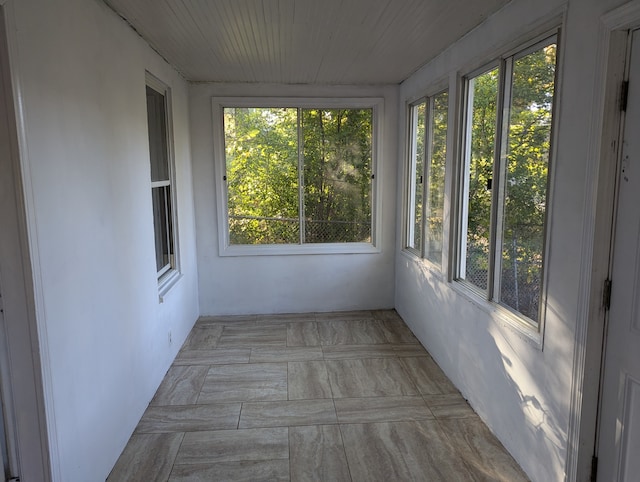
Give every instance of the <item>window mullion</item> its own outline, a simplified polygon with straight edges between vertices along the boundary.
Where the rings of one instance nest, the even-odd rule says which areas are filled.
[[[505,189],[508,149],[508,142],[509,116],[511,92],[511,76],[513,59],[511,57],[501,62],[500,68],[498,104],[496,111],[496,131],[492,194],[491,233],[488,281],[488,300],[498,301],[500,290],[502,253],[503,239]]]
[[[304,139],[302,129],[303,128],[302,121],[302,108],[297,108],[297,141],[298,147],[297,151],[298,157],[298,178],[299,216],[299,228],[300,244],[304,244],[306,236],[305,233],[306,226],[305,225],[304,189]]]

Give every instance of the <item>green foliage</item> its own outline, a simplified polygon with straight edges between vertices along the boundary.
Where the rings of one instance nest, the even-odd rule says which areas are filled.
[[[448,93],[444,92],[432,98],[431,118],[430,151],[428,170],[427,201],[427,229],[426,236],[425,257],[438,264],[442,263],[443,223],[445,174],[447,133],[448,121]]]
[[[230,239],[231,244],[296,244],[300,242],[300,230],[304,229],[304,242],[339,242],[370,241],[371,232],[371,161],[372,109],[307,109],[285,108],[224,108],[225,145]],[[302,155],[303,171],[299,177],[299,150]],[[298,124],[301,129],[302,147],[298,147]],[[304,179],[302,191],[299,184],[299,178]],[[303,208],[303,227],[299,225]]]
[[[505,304],[535,320],[538,316],[544,243],[544,223],[546,208],[548,169],[556,58],[556,45],[552,44],[513,61],[510,83],[511,94],[507,124],[507,137],[503,140],[504,170],[503,200],[501,246],[500,300]],[[486,184],[493,176],[494,147],[496,136],[496,110],[498,94],[498,68],[472,79],[470,83],[473,95],[473,104],[471,124],[471,159],[470,164],[466,278],[486,290],[489,259],[490,223],[492,195]]]

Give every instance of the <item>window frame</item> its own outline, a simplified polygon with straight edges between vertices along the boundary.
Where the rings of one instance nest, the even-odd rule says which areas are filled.
[[[546,315],[550,226],[552,215],[554,177],[557,141],[556,137],[558,117],[562,60],[560,27],[555,27],[514,48],[459,77],[459,88],[458,117],[460,124],[456,164],[454,201],[456,205],[451,239],[452,251],[452,281],[455,288],[507,322],[518,331],[534,341],[541,347]],[[537,320],[533,320],[500,300],[500,269],[502,261],[502,236],[498,231],[504,227],[503,214],[506,158],[504,150],[508,141],[508,122],[511,99],[511,79],[514,62],[552,43],[556,43],[556,60],[554,76],[554,94],[551,114],[550,139],[544,220],[543,225],[542,265],[540,276],[540,294]],[[491,196],[489,258],[487,289],[483,290],[461,276],[463,250],[462,241],[466,236],[465,227],[467,216],[465,196],[470,143],[468,120],[470,114],[468,81],[498,67],[498,90],[496,110],[496,135],[494,141],[493,170],[493,182]]]
[[[381,252],[381,203],[382,181],[380,171],[383,133],[384,99],[380,97],[344,98],[286,97],[212,97],[214,164],[218,222],[218,251],[220,256],[300,255],[323,254],[372,254]],[[371,242],[286,244],[230,245],[228,210],[228,195],[226,177],[226,162],[224,128],[224,108],[245,108],[253,107],[260,108],[372,109],[371,215]]]
[[[181,277],[180,266],[177,197],[175,166],[175,161],[172,101],[171,90],[169,86],[151,73],[146,70],[145,75],[145,92],[147,87],[162,95],[164,99],[165,121],[166,129],[165,138],[167,153],[167,171],[168,179],[153,181],[150,173],[150,190],[153,200],[153,189],[161,187],[169,187],[169,219],[171,223],[167,228],[173,247],[172,251],[169,255],[169,262],[156,272],[159,293],[161,302],[163,296],[175,283]],[[155,213],[152,213],[152,218],[155,238]],[[146,110],[148,116],[148,107],[145,102]],[[149,127],[147,123],[147,134],[149,134]],[[149,145],[149,153],[151,152]]]
[[[428,94],[407,102],[406,115],[406,138],[407,146],[405,158],[406,162],[404,200],[405,208],[403,218],[404,226],[403,231],[402,248],[404,252],[420,259],[443,275],[446,270],[446,263],[445,250],[448,251],[448,240],[446,236],[447,231],[446,200],[443,207],[443,219],[442,260],[440,265],[426,256],[427,224],[427,208],[429,204],[429,193],[430,175],[433,158],[432,146],[433,140],[433,119],[435,98],[444,94],[447,94],[447,116],[445,174],[442,181],[444,193],[446,197],[450,166],[449,163],[451,147],[450,139],[452,135],[453,120],[450,115],[452,98],[449,87],[441,85]],[[423,178],[420,189],[422,198],[422,214],[420,222],[421,243],[419,249],[409,244],[414,244],[415,216],[415,196],[418,191],[417,186],[414,188],[417,166],[415,152],[417,144],[417,136],[414,136],[414,129],[417,125],[416,108],[425,103],[425,125],[424,150],[422,160],[422,166]]]

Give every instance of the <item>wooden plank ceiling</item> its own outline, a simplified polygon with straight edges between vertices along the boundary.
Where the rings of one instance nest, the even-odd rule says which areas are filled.
[[[504,5],[509,0],[104,0],[109,6],[130,23],[149,43],[190,81],[255,82],[298,84],[397,84]]]

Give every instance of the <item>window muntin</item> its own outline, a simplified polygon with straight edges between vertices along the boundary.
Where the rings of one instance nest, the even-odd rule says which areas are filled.
[[[448,120],[448,92],[444,91],[410,106],[409,111],[409,137],[408,204],[405,240],[405,247],[439,266],[442,264],[445,174]]]
[[[466,281],[485,293],[487,297],[535,323],[540,320],[547,197],[553,103],[554,98],[557,42],[554,36],[520,53],[502,60],[498,67],[466,79],[465,131],[458,264],[458,279]]]
[[[225,150],[225,172],[227,195],[228,244],[233,245],[246,245],[372,243],[373,108],[276,107],[222,107]]]
[[[177,268],[176,251],[175,216],[173,192],[172,165],[168,108],[168,90],[153,78],[148,77],[146,91],[149,149],[150,155],[151,189],[157,276],[159,280],[164,278],[168,273]]]

